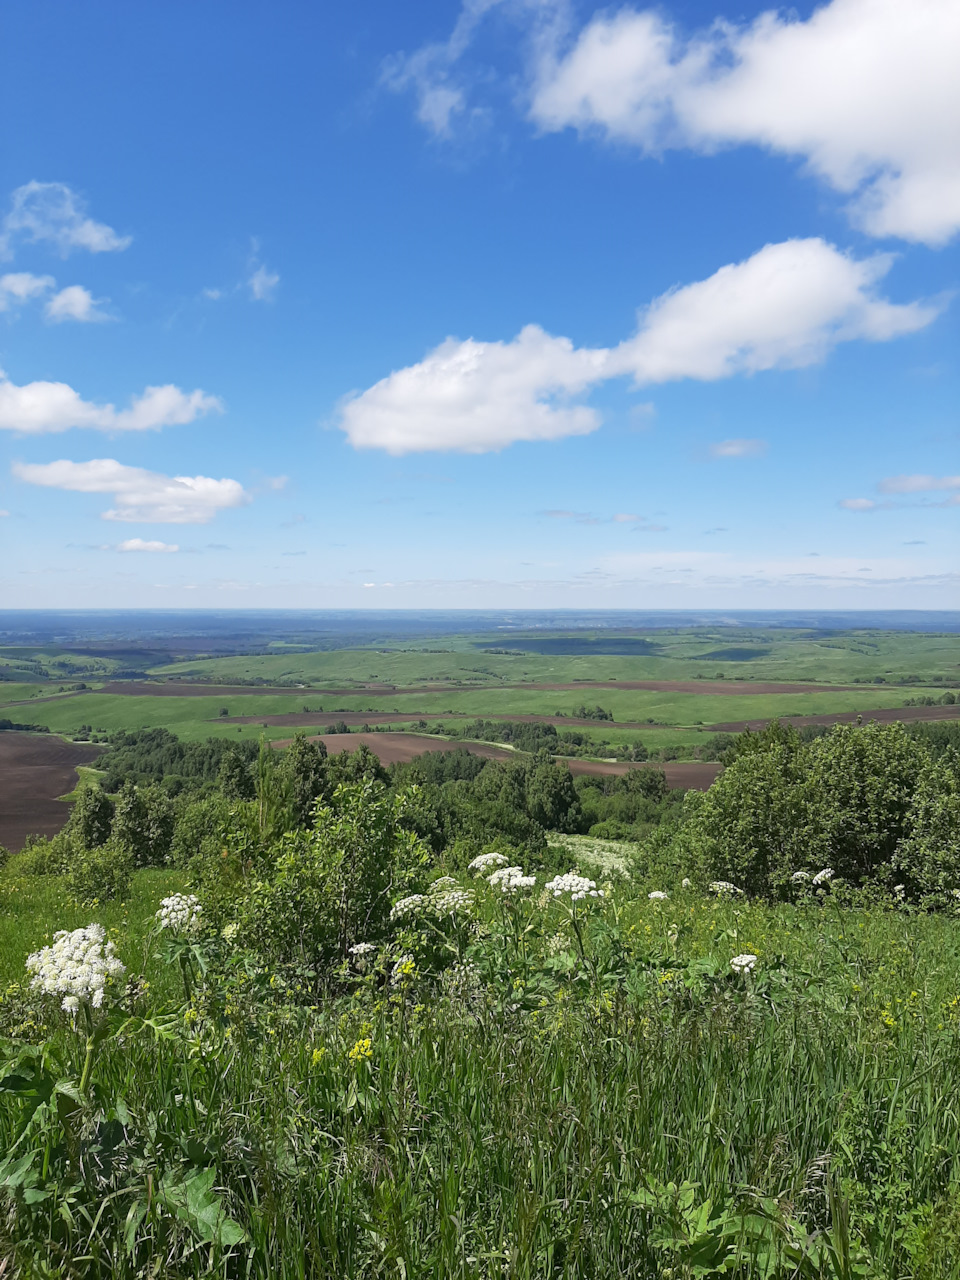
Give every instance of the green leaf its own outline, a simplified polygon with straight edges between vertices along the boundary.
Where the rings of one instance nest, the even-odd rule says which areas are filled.
[[[216,1180],[216,1167],[208,1167],[184,1177],[177,1175],[164,1178],[158,1190],[157,1200],[180,1221],[189,1227],[202,1242],[231,1247],[246,1240],[246,1234],[238,1223],[228,1217],[221,1200],[212,1190]]]

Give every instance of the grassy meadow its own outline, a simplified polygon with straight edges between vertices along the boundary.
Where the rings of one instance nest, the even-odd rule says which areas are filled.
[[[518,903],[474,886],[480,945],[471,964],[439,976],[417,957],[390,975],[376,965],[344,975],[337,994],[318,999],[305,978],[258,968],[236,939],[205,938],[211,976],[186,996],[148,931],[152,913],[176,883],[169,873],[139,872],[125,907],[73,910],[53,879],[40,892],[17,877],[15,860],[1,878],[0,963],[6,983],[16,983],[27,953],[58,929],[97,918],[107,927],[131,976],[149,979],[121,1002],[98,1049],[90,1088],[99,1119],[73,1133],[92,1170],[72,1172],[69,1149],[47,1146],[48,1177],[16,1165],[35,1196],[17,1222],[32,1223],[32,1241],[0,1240],[25,1275],[341,1277],[742,1276],[949,1277],[960,1265],[960,1122],[956,1075],[960,1041],[960,927],[956,918],[896,910],[893,902],[811,894],[796,903],[770,906],[673,886],[669,899],[650,900],[647,885],[606,884],[606,898],[571,907],[538,888]],[[85,1041],[49,1003],[9,986],[1,1009],[10,1046],[0,1096],[0,1149],[25,1154],[27,1128],[43,1119],[36,1100],[52,1087],[76,1090]],[[729,962],[744,952],[757,957],[753,971],[739,974]],[[63,1177],[52,1191],[50,1171],[60,1160]]]

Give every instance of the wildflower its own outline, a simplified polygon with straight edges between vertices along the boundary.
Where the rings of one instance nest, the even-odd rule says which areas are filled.
[[[358,1039],[348,1055],[350,1060],[356,1063],[369,1060],[373,1057],[372,1045],[372,1041],[370,1037],[366,1037]]]
[[[108,985],[125,971],[125,966],[115,957],[113,942],[105,942],[105,930],[97,923],[70,932],[61,930],[55,934],[53,944],[27,957],[26,968],[34,975],[30,986],[44,993],[61,997],[61,1008],[74,1016],[83,1005],[95,1009],[100,1008],[108,991]]]
[[[812,882],[815,886],[819,887],[826,884],[834,878],[835,873],[833,869],[828,867],[822,870],[813,876]]]
[[[391,982],[395,984],[399,984],[405,981],[413,979],[416,975],[416,966],[413,956],[409,954],[405,954],[399,958],[393,967],[391,974]]]
[[[202,911],[198,898],[194,895],[184,895],[179,893],[162,900],[155,917],[160,929],[186,935],[196,934],[200,927]]]
[[[648,900],[660,901],[669,899],[669,893],[662,891],[652,891],[648,893]]]
[[[552,893],[555,898],[559,898],[565,894],[569,893],[571,902],[576,902],[588,897],[597,898],[604,896],[604,891],[597,889],[595,882],[579,875],[575,872],[568,872],[551,880],[546,886],[547,891]]]
[[[509,866],[500,868],[488,877],[488,882],[491,886],[500,888],[504,894],[511,894],[527,888],[532,888],[536,883],[536,877],[524,875],[522,868],[518,866]]]
[[[720,896],[742,894],[743,891],[729,881],[714,881],[709,886],[710,892]]]
[[[325,1047],[321,1046],[313,1050],[311,1061],[314,1067],[318,1066],[322,1061],[326,1053]]]
[[[376,951],[376,945],[368,942],[361,942],[355,944],[348,949],[350,954],[356,957],[362,957]]]
[[[950,895],[955,899],[960,900],[960,889],[956,889],[950,890]]]
[[[757,964],[758,958],[755,954],[745,953],[734,957],[731,961],[731,968],[740,976],[751,973]]]
[[[240,926],[238,922],[231,922],[226,925],[221,932],[221,937],[228,942],[233,942],[239,934]]]
[[[795,884],[799,884],[807,882],[811,879],[809,872],[802,870],[798,870],[791,875],[791,882]]]
[[[395,920],[403,918],[404,916],[418,912],[422,905],[426,900],[426,896],[422,894],[415,894],[402,899],[395,903],[391,909],[390,916],[391,920]]]
[[[688,877],[684,877],[681,883],[681,888],[688,889],[692,887],[692,880]]]
[[[905,884],[899,884],[894,887],[893,892],[899,901],[903,901],[905,897]]]
[[[458,910],[468,908],[472,905],[473,897],[471,891],[455,888],[431,896],[428,904],[432,913],[438,916],[454,915]]]
[[[468,864],[468,870],[472,871],[477,874],[486,871],[491,868],[495,868],[505,866],[509,861],[507,857],[499,853],[494,852],[479,855]]]

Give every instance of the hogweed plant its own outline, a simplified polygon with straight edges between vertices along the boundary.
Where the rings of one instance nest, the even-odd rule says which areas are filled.
[[[196,974],[205,968],[206,959],[199,944],[203,913],[199,900],[195,895],[177,894],[163,899],[155,916],[155,933],[159,936],[168,960],[179,965],[186,1003],[191,1001],[196,981]]]
[[[115,993],[116,981],[126,970],[114,953],[114,944],[106,939],[105,931],[101,925],[94,923],[84,928],[56,933],[52,944],[28,956],[25,967],[32,975],[31,988],[59,999],[61,1009],[69,1015],[75,1028],[86,1034],[85,1054],[80,1083],[80,1093],[85,1096],[89,1088],[96,1050],[103,1033],[103,1017]]]

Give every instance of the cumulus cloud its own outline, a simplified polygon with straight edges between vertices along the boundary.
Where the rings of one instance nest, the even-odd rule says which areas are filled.
[[[710,455],[716,458],[732,458],[761,456],[767,452],[768,447],[767,442],[761,439],[735,438],[714,443],[710,447]]]
[[[960,228],[960,78],[956,71],[960,32],[960,8],[954,0],[831,0],[805,19],[769,11],[743,26],[719,20],[706,32],[687,39],[659,12],[626,8],[593,16],[568,50],[541,53],[532,88],[531,119],[546,132],[571,127],[635,146],[647,155],[682,146],[706,153],[727,145],[752,144],[804,159],[809,170],[849,197],[853,221],[868,233],[942,245]]]
[[[706,280],[671,290],[640,312],[637,334],[611,349],[582,349],[531,324],[510,342],[448,339],[416,365],[396,371],[344,404],[339,423],[354,448],[381,448],[394,455],[431,449],[476,453],[498,450],[518,441],[550,440],[593,432],[601,423],[599,412],[577,400],[593,387],[613,377],[631,376],[636,387],[688,378],[710,380],[780,368],[798,368],[821,361],[837,343],[855,340],[883,341],[921,329],[932,322],[944,304],[913,302],[897,305],[878,296],[876,286],[893,262],[888,254],[857,261],[819,238],[768,245],[743,262],[725,266]]]
[[[73,321],[88,323],[106,321],[110,317],[98,307],[103,300],[95,300],[90,292],[82,286],[75,285],[63,288],[49,300],[45,308],[46,318],[54,322]]]
[[[116,550],[120,552],[177,553],[180,549],[178,544],[171,544],[156,540],[146,540],[139,538],[131,538],[118,543]]]
[[[53,276],[37,276],[27,272],[14,272],[0,276],[0,311],[6,311],[44,294],[56,285]]]
[[[84,200],[66,184],[31,181],[13,191],[10,210],[0,225],[0,258],[10,257],[17,242],[22,241],[29,243],[48,242],[64,257],[77,248],[95,253],[125,250],[131,242],[131,237],[118,235],[109,225],[96,222],[86,216]]]
[[[133,398],[129,408],[119,411],[111,404],[99,405],[83,400],[73,388],[64,383],[37,381],[19,387],[0,372],[0,428],[27,434],[58,433],[75,427],[111,431],[140,431],[190,423],[200,415],[223,408],[221,400],[198,389],[188,393],[172,385],[147,387],[141,395]]]
[[[593,432],[600,424],[599,414],[590,407],[569,402],[602,377],[609,352],[575,348],[569,339],[550,335],[536,325],[529,325],[510,343],[447,339],[419,364],[394,372],[343,406],[340,423],[353,447],[381,448],[395,455],[424,450],[456,450],[472,454],[496,450],[518,441],[548,440]]]
[[[140,468],[127,466],[113,459],[95,459],[88,462],[60,460],[45,464],[15,463],[12,468],[15,477],[30,484],[76,492],[112,495],[116,506],[102,513],[102,519],[115,521],[190,524],[208,523],[219,511],[246,505],[251,499],[239,482],[230,478],[217,479],[201,476],[170,476]]]

